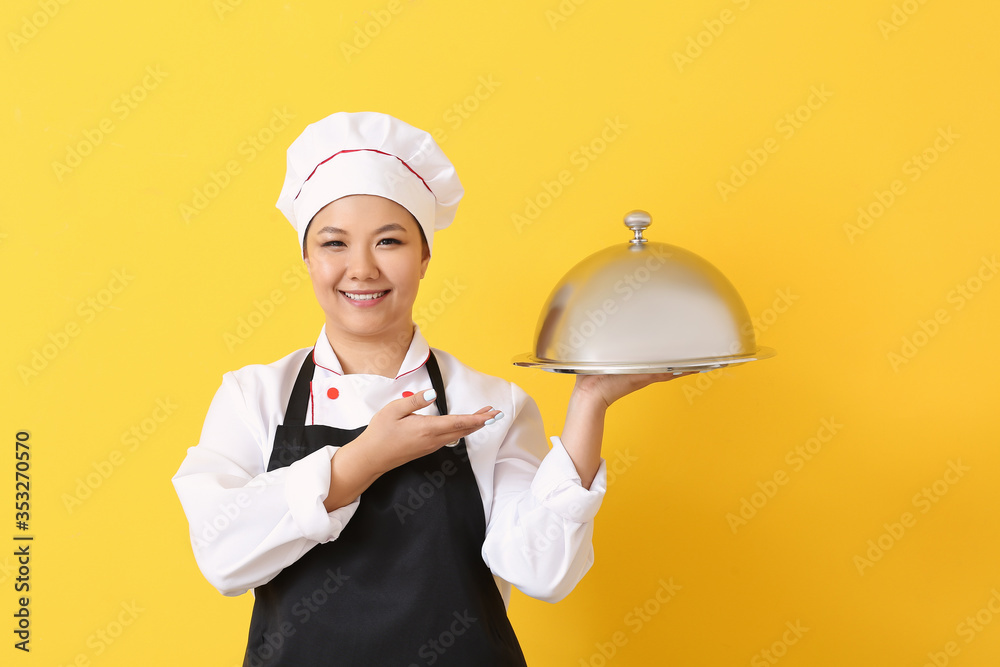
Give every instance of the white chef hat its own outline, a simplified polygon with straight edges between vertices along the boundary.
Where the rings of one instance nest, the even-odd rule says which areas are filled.
[[[430,250],[432,246],[434,230],[450,226],[464,191],[453,166],[430,134],[386,114],[371,112],[338,112],[307,126],[288,149],[286,177],[276,205],[296,229],[302,249],[307,226],[317,212],[332,201],[351,194],[377,195],[395,201],[410,212],[423,230]]]

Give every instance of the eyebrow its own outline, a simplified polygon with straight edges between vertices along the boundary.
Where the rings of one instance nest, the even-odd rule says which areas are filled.
[[[374,231],[374,236],[388,231],[406,232],[406,229],[401,225],[397,223],[390,223],[380,227]],[[327,225],[319,229],[317,233],[348,234],[345,230],[332,226]]]

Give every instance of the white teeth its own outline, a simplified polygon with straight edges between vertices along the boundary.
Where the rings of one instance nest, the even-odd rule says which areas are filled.
[[[378,293],[368,294],[357,294],[346,292],[344,292],[345,295],[354,300],[371,300],[379,298],[387,293],[387,291],[383,291]]]

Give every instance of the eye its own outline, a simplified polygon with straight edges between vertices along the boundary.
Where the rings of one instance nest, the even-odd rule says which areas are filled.
[[[402,245],[402,242],[397,239],[393,238],[384,238],[379,241],[379,244],[382,244],[383,242],[387,242],[390,244],[395,244]]]
[[[342,244],[342,242],[338,240],[330,240],[332,241],[327,241],[321,244],[321,247],[328,247],[333,246],[336,244]]]

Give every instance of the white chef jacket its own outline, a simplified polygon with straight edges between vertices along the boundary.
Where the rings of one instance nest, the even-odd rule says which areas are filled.
[[[328,513],[323,504],[330,486],[330,462],[339,447],[327,446],[286,467],[266,472],[277,426],[281,424],[294,381],[309,348],[302,348],[268,365],[252,365],[224,374],[207,414],[198,445],[191,447],[172,481],[189,522],[195,559],[206,579],[224,595],[238,595],[267,582],[318,544],[335,540],[354,514],[361,499]],[[490,568],[507,605],[512,584],[531,597],[553,602],[565,598],[593,564],[593,522],[606,490],[606,465],[603,459],[589,490],[583,487],[574,464],[557,436],[551,437],[552,449],[547,447],[541,415],[535,401],[514,383],[475,371],[445,352],[435,348],[450,414],[471,413],[487,405],[503,411],[505,418],[466,437],[469,458],[481,496],[487,525],[481,556]],[[363,426],[391,400],[432,387],[425,364],[431,349],[415,323],[414,333],[397,377],[345,373],[327,338],[325,324],[317,340],[306,424],[321,424],[349,430]],[[438,415],[434,402],[416,413]]]

